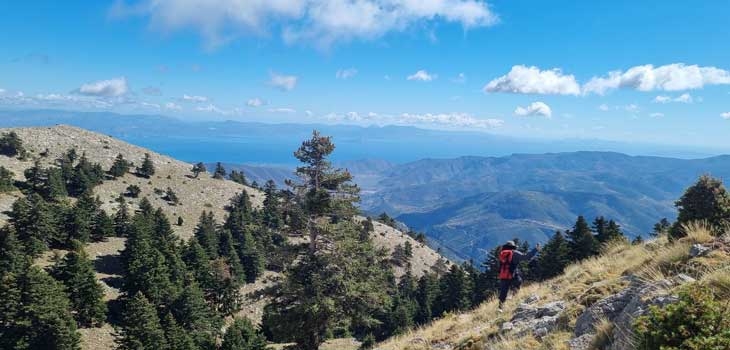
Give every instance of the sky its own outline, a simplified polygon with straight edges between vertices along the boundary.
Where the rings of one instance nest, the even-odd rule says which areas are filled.
[[[730,30],[727,25],[730,1],[655,1],[399,0],[211,0],[37,1],[29,0],[0,2],[0,109],[59,109],[166,115],[188,120],[223,120],[370,125],[409,125],[435,129],[481,131],[494,134],[546,139],[585,138],[727,148],[730,123]]]

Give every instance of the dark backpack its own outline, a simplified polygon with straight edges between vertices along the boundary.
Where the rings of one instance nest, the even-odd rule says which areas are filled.
[[[512,265],[513,255],[513,250],[509,249],[505,249],[500,252],[499,257],[500,266],[498,279],[503,280],[512,280],[514,272]]]

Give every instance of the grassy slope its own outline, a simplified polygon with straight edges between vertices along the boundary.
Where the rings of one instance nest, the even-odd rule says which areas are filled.
[[[75,147],[79,154],[85,153],[90,161],[99,163],[108,170],[117,154],[121,154],[128,160],[140,165],[145,153],[150,153],[157,172],[151,179],[145,179],[129,174],[115,180],[107,180],[93,190],[103,203],[102,208],[112,214],[116,209],[116,198],[132,183],[142,189],[140,198],[147,196],[153,206],[162,208],[172,223],[175,233],[183,239],[192,237],[194,228],[202,211],[212,211],[219,222],[225,218],[224,206],[228,204],[232,196],[244,190],[248,191],[254,205],[260,207],[263,201],[263,192],[231,181],[213,179],[207,172],[194,179],[191,172],[192,165],[124,142],[108,136],[69,126],[60,125],[55,127],[13,128],[23,141],[32,158],[48,149],[48,156],[40,158],[42,164],[49,167],[64,151]],[[124,238],[111,238],[104,242],[90,243],[85,248],[94,262],[97,275],[105,290],[105,300],[112,300],[119,297],[119,280],[120,276],[119,253],[124,247]],[[411,241],[415,251],[411,262],[414,274],[419,275],[433,267],[441,256],[426,245],[420,244],[400,231],[375,222],[374,244],[391,252],[396,245]],[[259,322],[267,299],[262,296],[262,291],[276,283],[279,275],[269,271],[258,282],[241,287],[244,296],[243,309],[237,315],[250,318],[255,322]],[[109,324],[102,327],[80,330],[84,349],[113,349],[113,329]],[[33,165],[33,160],[21,161],[15,158],[0,156],[0,164],[13,172],[17,180],[24,180],[23,171]],[[8,220],[4,213],[21,194],[17,192],[0,194],[0,226]],[[164,190],[171,187],[180,199],[180,205],[170,205],[154,192],[155,188]],[[43,266],[50,265],[53,255],[63,255],[63,251],[49,251],[37,263]],[[129,199],[130,209],[135,208],[140,199]],[[181,216],[184,222],[182,226],[174,225]],[[396,272],[399,276],[404,271],[396,266]],[[1,134],[11,129],[0,129]]]
[[[488,300],[473,310],[460,314],[450,314],[423,327],[384,342],[376,347],[381,350],[421,350],[437,348],[478,349],[498,350],[503,349],[568,349],[567,341],[571,338],[577,316],[590,304],[616,292],[624,287],[622,276],[633,275],[645,280],[659,281],[680,271],[691,275],[701,283],[716,283],[720,281],[730,281],[730,255],[726,249],[717,249],[705,257],[689,258],[691,244],[709,242],[714,239],[701,227],[694,227],[691,236],[671,245],[664,239],[658,239],[641,245],[615,244],[605,248],[602,255],[568,267],[562,275],[542,283],[531,284],[521,289],[517,295],[505,304],[504,313],[498,313],[496,299]],[[531,295],[539,296],[541,304],[562,299],[568,303],[562,318],[562,326],[540,341],[529,334],[519,337],[499,332],[501,324],[510,320],[515,309],[522,300]]]

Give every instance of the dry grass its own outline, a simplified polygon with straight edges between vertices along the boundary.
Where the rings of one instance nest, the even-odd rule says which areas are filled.
[[[605,319],[602,319],[596,324],[595,329],[596,334],[591,341],[590,348],[592,350],[599,350],[606,349],[610,343],[612,338],[614,327],[613,323]]]
[[[712,289],[715,294],[724,299],[730,299],[730,267],[726,267],[707,273],[701,277],[700,282],[706,285]]]

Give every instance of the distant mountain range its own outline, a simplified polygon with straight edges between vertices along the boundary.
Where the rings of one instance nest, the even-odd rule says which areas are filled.
[[[426,232],[432,242],[453,258],[482,260],[485,251],[506,240],[516,237],[534,242],[543,242],[557,230],[568,229],[580,214],[591,220],[600,215],[616,220],[630,236],[642,235],[646,237],[656,222],[665,217],[671,220],[675,217],[674,201],[704,172],[726,179],[730,176],[730,155],[691,160],[627,155],[607,152],[572,152],[535,155],[520,154],[502,157],[463,157],[451,159],[427,159],[401,164],[372,160],[350,162],[337,165],[350,169],[363,189],[362,209],[373,215],[386,212],[414,229]],[[278,181],[286,177],[291,178],[293,169],[241,166],[246,175],[260,183],[269,177]]]

